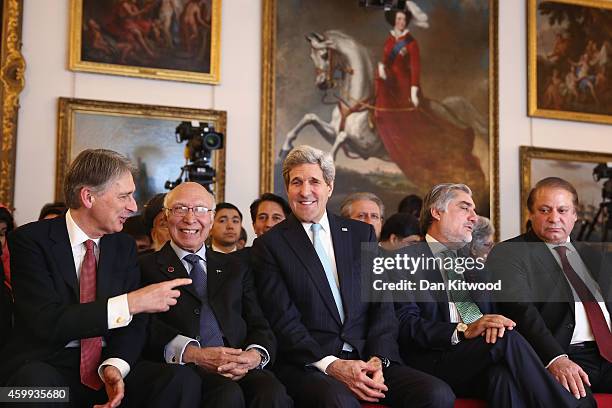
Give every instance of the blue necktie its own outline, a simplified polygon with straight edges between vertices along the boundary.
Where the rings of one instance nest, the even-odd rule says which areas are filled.
[[[313,234],[313,244],[323,267],[336,305],[340,316],[341,321],[343,324],[345,316],[341,296],[339,290],[339,283],[336,278],[332,269],[332,265],[326,252],[322,241],[320,232],[322,228],[321,224],[314,223],[311,227]]]
[[[200,326],[201,346],[206,347],[223,346],[222,332],[220,328],[217,320],[208,302],[207,289],[207,274],[200,262],[201,258],[195,254],[188,254],[183,259],[193,266],[190,272],[190,277],[198,295],[201,299],[200,320]]]

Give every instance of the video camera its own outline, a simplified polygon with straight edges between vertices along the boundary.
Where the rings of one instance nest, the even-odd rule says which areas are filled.
[[[386,11],[393,10],[403,10],[405,6],[405,0],[359,0],[359,6],[366,8],[381,8]]]
[[[175,135],[177,144],[186,141],[185,153],[186,165],[181,168],[181,173],[175,181],[166,180],[165,188],[171,190],[183,181],[190,181],[196,182],[202,185],[212,192],[211,185],[214,181],[216,173],[215,169],[211,166],[211,155],[213,150],[223,149],[224,136],[221,132],[216,132],[214,126],[208,123],[201,123],[197,121],[188,122],[184,121],[179,124],[176,129]],[[183,180],[183,175],[187,176]]]

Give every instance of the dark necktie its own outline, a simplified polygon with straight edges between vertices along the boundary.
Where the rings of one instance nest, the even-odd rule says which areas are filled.
[[[80,377],[82,384],[95,390],[99,390],[103,384],[99,376],[97,371],[100,361],[102,346],[102,337],[94,337],[80,340]],[[82,263],[79,282],[80,284],[80,303],[87,303],[95,301],[96,295],[96,260],[94,252],[94,242],[90,240],[85,241],[86,252]]]
[[[200,327],[201,345],[207,347],[224,346],[222,332],[215,316],[208,302],[207,289],[207,274],[200,262],[201,258],[195,254],[188,254],[183,259],[193,266],[190,272],[190,277],[197,293],[201,300],[200,319]]]
[[[608,361],[612,363],[612,335],[603,313],[598,303],[593,294],[571,266],[568,260],[566,253],[568,249],[566,246],[558,246],[554,248],[560,256],[563,270],[567,278],[576,292],[585,309],[587,316],[590,325],[601,356]]]

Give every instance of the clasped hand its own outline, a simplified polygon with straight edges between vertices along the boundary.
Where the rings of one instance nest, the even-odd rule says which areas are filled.
[[[214,372],[236,381],[242,378],[251,370],[259,366],[261,362],[261,355],[257,350],[253,349],[246,350],[224,347],[208,347],[200,348],[193,346],[188,346],[185,351],[183,358],[184,362],[192,362],[210,372]]]
[[[362,401],[375,402],[385,398],[385,393],[388,389],[384,383],[384,379],[381,361],[377,357],[373,357],[367,362],[356,360],[346,360],[338,359],[331,363],[327,368],[327,374],[335,378],[343,383]]]

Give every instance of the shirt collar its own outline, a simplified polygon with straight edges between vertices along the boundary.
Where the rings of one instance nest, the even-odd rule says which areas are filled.
[[[571,245],[570,237],[568,236],[565,243],[559,244],[545,243],[547,247],[551,250],[558,246],[565,246],[567,247],[569,251],[574,251],[574,248],[572,244]]]
[[[448,250],[450,249],[430,235],[426,233],[425,238],[425,239],[431,250],[433,255],[435,256],[439,254],[444,251]],[[452,251],[455,252],[457,251]]]
[[[66,214],[65,219],[71,247],[75,247],[81,245],[88,240],[92,240],[98,248],[99,244],[101,238],[94,239],[89,237],[77,224],[74,220],[71,215],[71,210],[69,209]]]
[[[202,245],[202,246],[199,250],[194,253],[194,252],[187,251],[179,247],[174,241],[170,240],[170,245],[181,261],[184,257],[191,254],[195,254],[199,256],[202,260],[206,261],[206,250],[205,245]]]
[[[226,253],[225,251],[224,251],[217,247],[213,244],[211,242],[211,246],[210,244],[212,250],[218,252],[222,253]],[[237,247],[235,245],[232,250],[228,252],[227,253],[231,253],[237,251]]]
[[[330,232],[330,228],[329,221],[326,210],[322,217],[319,221],[318,224],[320,224],[322,228],[322,230],[328,233]],[[310,232],[311,227],[313,223],[309,222],[302,222],[302,225],[307,232]]]

